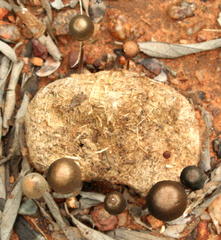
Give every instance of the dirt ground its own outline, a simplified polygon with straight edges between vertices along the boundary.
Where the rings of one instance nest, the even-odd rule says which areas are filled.
[[[90,65],[95,65],[105,54],[113,54],[113,50],[122,47],[115,42],[121,42],[131,39],[138,42],[153,41],[172,43],[196,43],[216,39],[221,37],[221,29],[217,21],[218,16],[221,9],[221,2],[218,0],[190,0],[189,2],[196,4],[196,9],[193,16],[178,20],[174,20],[169,16],[168,11],[172,5],[179,3],[177,0],[148,0],[105,0],[107,7],[105,16],[102,21],[95,25],[95,32],[92,38],[85,42],[84,53],[85,51],[85,66]],[[169,84],[188,97],[192,97],[212,114],[214,130],[211,141],[221,134],[221,64],[221,53],[219,49],[173,59],[160,59],[163,63],[171,69],[176,72],[176,76],[168,75],[168,80]],[[61,35],[56,37],[58,46],[63,56],[60,68],[54,73],[48,77],[40,78],[39,87],[42,87],[55,80],[70,75],[76,70],[70,69],[69,64],[69,58],[70,52],[76,52],[79,46],[78,42],[74,41],[69,35]],[[124,27],[128,29],[126,39],[117,39],[110,30],[115,16],[121,15],[126,19],[126,23]],[[220,240],[220,236],[208,235],[208,223],[202,223],[198,227],[198,231],[197,240],[209,239]],[[130,61],[130,69],[134,71],[147,73],[146,75],[153,78],[157,75],[150,72],[142,66]],[[29,218],[29,222],[33,221],[35,227],[44,228],[44,221],[33,220]],[[126,68],[126,60],[121,58],[117,67],[122,68]],[[48,239],[53,239],[50,232],[44,231]],[[211,155],[215,157],[215,163],[219,162],[212,150],[211,145]],[[17,234],[13,234],[11,240],[18,240]],[[59,13],[54,10],[53,11],[54,18]],[[100,184],[101,193],[106,186],[105,187]],[[196,108],[197,115],[200,120],[200,114]],[[148,56],[140,54],[141,57],[147,58]],[[142,202],[142,198],[137,200]],[[203,128],[201,119],[200,123]],[[204,228],[205,233],[202,233]],[[134,226],[131,228],[136,229]]]

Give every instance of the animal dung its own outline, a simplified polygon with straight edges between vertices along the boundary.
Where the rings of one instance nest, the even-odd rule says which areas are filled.
[[[128,185],[144,196],[152,185],[161,180],[179,180],[180,170],[189,165],[196,165],[199,159],[200,145],[200,136],[198,124],[193,107],[186,98],[170,86],[152,80],[141,74],[123,70],[124,71],[103,71],[96,73],[74,74],[69,77],[55,81],[40,89],[29,105],[25,120],[26,128],[26,138],[30,161],[37,171],[42,172],[46,171],[52,162],[60,158],[67,157],[72,158],[80,167],[83,181],[100,180],[106,180],[112,183]],[[170,152],[170,157],[164,158],[164,152]]]

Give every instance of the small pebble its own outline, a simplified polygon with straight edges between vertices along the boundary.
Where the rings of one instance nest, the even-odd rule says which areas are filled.
[[[171,18],[177,20],[182,20],[188,17],[190,17],[194,16],[194,11],[196,10],[196,6],[195,3],[185,2],[187,1],[182,1],[177,5],[173,5],[168,9],[168,13]]]
[[[128,224],[130,220],[130,215],[129,217],[128,211],[120,213],[117,217],[118,219],[118,227],[127,227]]]
[[[42,66],[43,64],[43,59],[42,59],[38,57],[34,57],[30,59],[30,62],[35,66]]]
[[[36,39],[34,39],[30,42],[32,42],[33,54],[35,57],[39,57],[43,59],[46,59],[48,55],[48,53],[47,48]]]
[[[164,224],[164,222],[158,219],[151,215],[149,215],[146,217],[146,221],[150,224],[153,229],[157,229],[163,226]]]
[[[218,158],[221,158],[221,139],[219,138],[218,138],[214,140],[212,144],[213,144],[213,149],[216,154]]]
[[[139,60],[139,64],[143,65],[146,69],[152,73],[157,74],[155,75],[159,75],[165,68],[163,64],[160,60],[153,58],[145,58],[140,61]]]
[[[206,98],[206,93],[202,91],[198,91],[197,93],[200,100],[205,100]]]
[[[191,27],[187,29],[187,33],[188,35],[192,35],[198,32],[205,27],[205,23],[203,22],[198,22]]]
[[[9,11],[5,8],[0,8],[0,20],[1,20],[7,15]]]
[[[19,209],[19,212],[18,213],[22,215],[33,216],[35,216],[37,214],[38,210],[38,208],[34,201],[30,199],[28,199],[22,203]]]
[[[61,11],[60,10],[54,19],[52,25],[52,27],[55,33],[55,35],[64,35],[69,33],[69,24],[71,20],[77,13],[75,9],[68,9],[70,10]]]
[[[21,36],[20,32],[17,26],[13,24],[5,23],[7,24],[0,24],[0,38],[11,41],[15,42],[19,41],[19,40]]]
[[[116,9],[112,9],[107,12],[108,17],[108,30],[113,37],[118,40],[122,40],[121,41],[125,40],[130,36],[131,32],[131,25],[130,25],[127,17],[120,11]]]

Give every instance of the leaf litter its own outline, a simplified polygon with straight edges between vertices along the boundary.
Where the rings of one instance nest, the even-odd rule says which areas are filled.
[[[11,120],[15,116],[14,128],[14,139],[8,156],[0,160],[0,164],[13,159],[13,156],[18,154],[23,155],[23,166],[19,176],[15,183],[12,192],[6,197],[6,192],[5,187],[0,187],[1,198],[7,198],[0,222],[1,226],[1,240],[9,239],[18,211],[22,198],[20,186],[21,177],[30,170],[26,161],[25,154],[25,145],[22,139],[23,125],[24,115],[31,97],[35,94],[37,87],[32,88],[32,83],[36,83],[37,78],[26,78],[29,80],[23,86],[23,98],[19,109],[15,115],[15,89],[18,83],[24,63],[18,59],[14,49],[4,42],[0,40],[0,50],[5,56],[1,59],[0,72],[0,83],[1,115],[5,129],[5,135]],[[69,211],[65,205],[65,209],[68,215],[81,232],[84,238],[92,240],[110,239],[148,239],[153,240],[157,239],[168,240],[185,236],[185,231],[191,232],[198,222],[197,218],[201,216],[212,202],[220,193],[220,168],[219,166],[211,172],[211,176],[208,180],[203,189],[196,192],[191,201],[184,215],[178,220],[172,223],[165,223],[165,228],[162,234],[146,231],[142,232],[123,229],[116,229],[111,237],[88,227],[75,218]],[[54,58],[52,66],[46,61],[43,69],[38,70],[36,74],[41,77],[49,76],[59,68],[62,59],[62,55],[56,43],[46,32],[45,24],[34,16],[24,5],[17,1],[18,5],[15,5],[14,1],[9,0],[10,4],[4,0],[0,0],[0,7],[4,7],[9,10],[13,9],[31,32],[47,49],[50,55]],[[160,42],[139,42],[140,51],[152,57],[163,58],[175,58],[199,52],[212,50],[221,47],[221,39],[215,39],[200,43],[192,44],[172,44]],[[49,220],[53,222],[50,213],[57,222],[52,224],[62,229],[68,239],[74,239],[72,236],[77,236],[72,227],[68,224],[51,195],[48,193],[43,197],[49,209],[50,215],[43,207],[39,205],[40,209]],[[210,139],[213,124],[209,113],[201,106],[200,110],[205,123],[205,137],[201,157],[201,166],[206,172],[211,171],[210,150]],[[105,11],[104,1],[90,0],[92,1],[83,1],[83,5],[87,14],[91,16],[94,22],[98,22],[103,18]],[[69,6],[74,8],[78,3],[78,1],[70,1],[64,4],[63,1],[56,0],[52,2],[47,0],[41,0],[43,6],[47,13],[49,20],[52,21],[52,12],[50,6],[58,10]],[[83,208],[94,206],[102,202],[104,198],[104,194],[89,193],[81,192],[81,199]],[[167,82],[167,69],[160,65],[160,70],[158,74],[155,78],[156,81]],[[7,85],[7,78],[11,72],[8,88],[12,93],[6,93],[6,102],[4,103],[5,88]],[[5,165],[1,165],[0,169],[1,173],[5,171]],[[0,180],[0,184],[4,185],[4,176]],[[168,235],[172,237],[165,237],[161,235]],[[11,209],[10,206],[16,206]],[[77,237],[75,239],[82,239]]]
[[[138,43],[141,52],[145,53],[149,56],[159,58],[176,58],[195,53],[212,50],[221,47],[221,39],[214,39],[212,40],[211,40],[199,43],[187,44],[173,44],[161,42],[144,42]]]

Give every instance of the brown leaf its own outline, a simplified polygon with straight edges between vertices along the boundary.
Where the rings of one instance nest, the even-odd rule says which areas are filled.
[[[91,214],[93,220],[95,225],[101,231],[109,231],[115,229],[118,223],[118,218],[116,216],[112,215],[111,215],[104,209],[103,205],[98,205],[100,206],[95,207]]]

